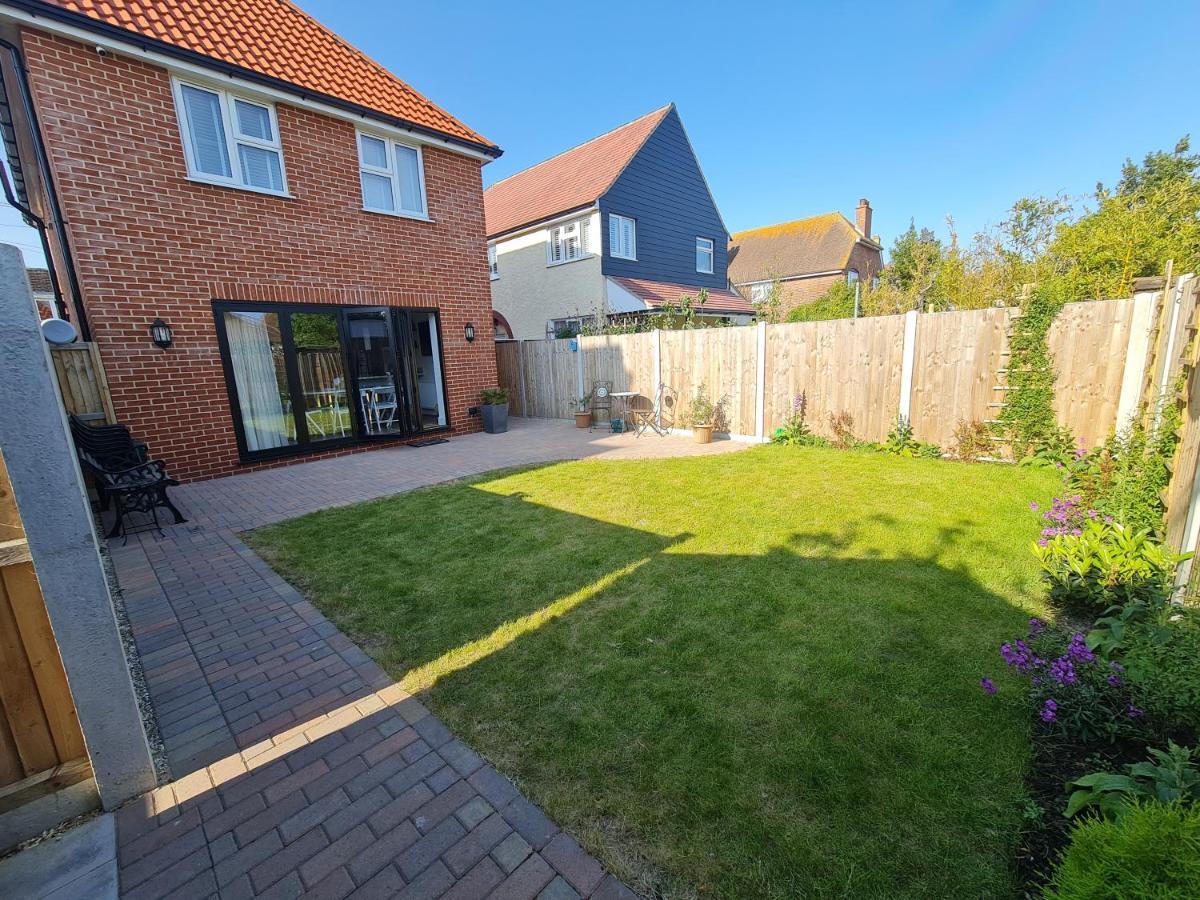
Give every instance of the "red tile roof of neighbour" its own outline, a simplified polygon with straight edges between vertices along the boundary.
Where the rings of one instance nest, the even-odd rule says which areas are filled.
[[[633,157],[674,106],[670,104],[494,184],[484,192],[486,228],[490,237],[593,203],[609,189]]]
[[[668,302],[678,306],[683,296],[697,297],[701,290],[707,290],[707,300],[703,308],[704,312],[754,314],[756,310],[749,301],[731,290],[710,288],[705,289],[694,286],[645,280],[626,277],[612,276],[612,280],[625,289],[654,308],[660,308]]]
[[[863,237],[849,220],[838,211],[790,222],[743,231],[731,236],[728,270],[730,281],[736,284],[821,272],[844,270],[848,264],[851,251]],[[874,248],[874,242],[867,241]]]
[[[62,0],[47,0],[37,5],[52,7],[265,76],[466,142],[498,155],[498,148],[287,0]]]

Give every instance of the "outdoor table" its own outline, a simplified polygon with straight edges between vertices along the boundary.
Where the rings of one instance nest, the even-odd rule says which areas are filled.
[[[628,430],[624,419],[628,412],[628,402],[630,398],[639,396],[639,392],[635,391],[613,391],[608,395],[613,398],[619,398],[622,402],[622,413],[620,420],[622,423],[622,431]]]

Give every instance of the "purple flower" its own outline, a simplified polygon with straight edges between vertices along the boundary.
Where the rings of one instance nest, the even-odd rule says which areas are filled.
[[[1142,709],[1134,705],[1129,705],[1127,711],[1127,716],[1131,719],[1139,718],[1145,715],[1145,711]]]
[[[1119,687],[1122,683],[1121,678],[1116,675],[1111,675],[1106,678],[1108,684],[1112,687]]]
[[[1030,501],[1029,506],[1030,510],[1035,512],[1039,510],[1039,504],[1035,501]]]
[[[1123,665],[1116,661],[1111,661],[1109,665],[1112,670],[1119,673],[1123,673],[1126,671]]]
[[[1095,662],[1096,656],[1086,645],[1086,639],[1082,633],[1075,633],[1071,639],[1068,648],[1068,655],[1076,662],[1089,664]]]
[[[1062,685],[1068,685],[1075,684],[1078,679],[1072,662],[1069,656],[1063,656],[1051,663],[1049,670],[1049,675]]]
[[[1103,519],[1105,524],[1112,524],[1114,520],[1111,515],[1106,515]]]
[[[1050,723],[1056,721],[1058,704],[1052,699],[1047,699],[1044,703],[1039,717],[1045,722]]]
[[[1045,623],[1037,617],[1033,617],[1028,620],[1028,636],[1031,638],[1041,633],[1045,627]]]
[[[986,678],[981,679],[980,684],[981,688],[989,695],[994,695],[997,693],[997,689],[991,679],[984,677]]]

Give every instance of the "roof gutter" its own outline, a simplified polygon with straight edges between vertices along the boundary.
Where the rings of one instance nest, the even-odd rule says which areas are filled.
[[[80,338],[86,342],[91,340],[90,327],[84,306],[83,296],[77,273],[60,203],[32,96],[23,55],[19,47],[0,37],[0,44],[10,55],[24,112],[33,143],[37,166],[51,210],[52,223],[47,223],[22,204],[16,201],[5,174],[4,191],[9,202],[31,221],[39,232],[52,282],[59,315],[65,318],[65,307],[47,235],[48,228],[54,229],[69,284],[73,308],[77,316]]]
[[[492,159],[498,158],[504,152],[497,146],[468,140],[351,102],[248,69],[152,38],[147,37],[90,17],[33,0],[3,0],[0,6],[14,8],[24,14],[14,17],[29,24],[40,24],[35,20],[44,19],[72,28],[103,36],[144,51],[176,59],[295,96],[305,101],[314,101],[336,109],[457,146]]]

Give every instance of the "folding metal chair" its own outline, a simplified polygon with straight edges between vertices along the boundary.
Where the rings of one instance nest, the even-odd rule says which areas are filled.
[[[657,422],[657,413],[661,401],[662,385],[660,384],[653,400],[640,394],[630,399],[627,405],[627,414],[632,423],[636,437],[640,437],[648,430],[652,430],[661,435],[664,434]]]
[[[613,385],[612,381],[596,381],[593,385],[590,402],[590,408],[592,415],[589,430],[593,430],[595,426],[597,413],[603,414],[600,420],[606,429],[610,426],[612,414],[612,401],[611,394]]]

